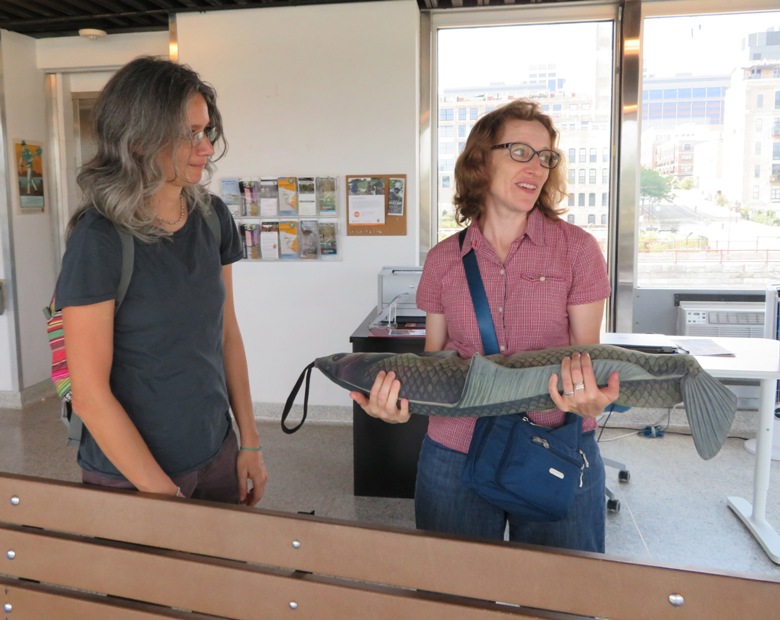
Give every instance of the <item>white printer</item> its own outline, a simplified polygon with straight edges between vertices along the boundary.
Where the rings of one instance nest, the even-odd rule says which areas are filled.
[[[370,331],[376,335],[398,335],[415,336],[424,335],[425,312],[416,307],[416,294],[422,271],[422,267],[409,266],[386,266],[381,269],[378,278],[378,296],[377,305],[378,315],[370,324]]]

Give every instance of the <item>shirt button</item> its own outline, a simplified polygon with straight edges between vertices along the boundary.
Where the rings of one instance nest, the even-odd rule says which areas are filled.
[[[498,313],[503,313],[503,307],[499,307],[498,311],[500,312]]]
[[[539,280],[543,282],[544,281],[546,280],[545,276],[540,276]]]
[[[501,352],[505,351],[505,346],[502,345],[499,347]]]
[[[505,270],[503,269],[501,269],[499,273],[501,274],[499,275],[503,275],[501,276],[505,275]]]

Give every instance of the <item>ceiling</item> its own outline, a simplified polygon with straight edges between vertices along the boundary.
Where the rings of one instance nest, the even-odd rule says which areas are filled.
[[[184,12],[204,11],[342,3],[368,0],[0,0],[0,28],[37,38],[60,36],[76,36],[81,28],[100,29],[109,34],[168,30],[168,14]],[[555,2],[560,0],[417,0],[420,9],[438,9],[513,4],[532,4],[542,2]]]

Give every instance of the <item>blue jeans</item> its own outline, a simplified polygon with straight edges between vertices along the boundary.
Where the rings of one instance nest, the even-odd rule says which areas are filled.
[[[583,434],[582,448],[589,462],[583,477],[583,483],[566,518],[556,522],[533,522],[525,521],[487,502],[467,488],[461,482],[461,475],[466,458],[465,454],[447,448],[425,436],[418,463],[415,497],[416,525],[418,529],[481,538],[503,540],[507,523],[509,527],[509,541],[578,550],[605,553],[605,472],[594,430]]]

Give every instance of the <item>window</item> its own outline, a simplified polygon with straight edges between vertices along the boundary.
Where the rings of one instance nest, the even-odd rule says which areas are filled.
[[[602,199],[601,200],[601,206],[603,207],[607,207],[608,205],[608,194],[604,191],[601,195]],[[606,218],[606,214],[603,216],[605,220]]]
[[[587,218],[588,225],[594,225],[596,220],[596,218],[595,214],[589,214]]]
[[[441,178],[441,187],[445,189],[446,189],[450,188],[451,184],[451,179],[450,175],[442,175]]]
[[[598,10],[609,17],[579,22],[553,22],[518,24],[524,17],[516,17],[511,25],[468,26],[445,12],[430,15],[434,57],[431,69],[435,74],[436,87],[431,117],[439,119],[438,135],[443,138],[442,127],[457,116],[455,135],[462,140],[479,117],[513,99],[524,97],[534,99],[548,110],[560,134],[559,148],[568,155],[568,182],[571,189],[577,182],[586,183],[586,167],[576,167],[578,162],[596,162],[601,151],[604,167],[610,162],[612,131],[613,55],[614,8]],[[441,149],[444,140],[434,145],[435,167],[451,179],[449,187],[433,183],[429,214],[436,219],[433,228],[439,241],[457,230],[452,202],[455,183],[453,169],[456,153]],[[586,206],[586,193],[573,192],[566,200],[570,206]],[[583,110],[598,128],[582,124],[578,116]],[[563,19],[571,19],[571,10],[556,11]],[[567,45],[549,46],[551,40],[567,41]],[[545,49],[543,68],[538,61],[540,49]],[[598,239],[606,253],[607,239],[603,235]],[[457,153],[463,150],[459,139]],[[474,21],[481,19],[476,11]]]
[[[601,182],[605,184],[608,183],[609,176],[609,172],[608,168],[602,168]]]
[[[774,142],[773,145],[773,154],[772,159],[776,161],[780,159],[780,142]]]
[[[575,224],[575,216],[571,214],[570,214],[568,215],[567,216],[567,222],[571,224]]]
[[[588,196],[588,206],[592,207],[596,206],[596,197],[595,193],[589,193]],[[594,222],[595,224],[595,219]]]
[[[755,261],[754,270],[765,270],[767,279],[780,276],[780,268],[769,266],[744,233],[746,226],[755,227],[754,237],[778,239],[780,232],[766,217],[773,187],[767,173],[780,154],[780,141],[773,130],[771,159],[765,125],[773,122],[760,115],[767,97],[780,110],[780,91],[771,80],[771,71],[760,68],[775,61],[778,47],[753,34],[767,32],[768,26],[780,24],[780,11],[663,16],[660,9],[646,11],[642,29],[642,64],[646,77],[642,87],[647,91],[663,89],[663,105],[675,103],[675,108],[652,111],[653,97],[643,96],[641,104],[641,158],[642,180],[639,191],[636,270],[636,285],[643,287],[670,286],[691,287],[693,282],[713,282],[712,288],[757,288],[750,278],[733,267]],[[718,250],[720,263],[697,260],[690,250],[700,241]],[[661,253],[669,249],[681,249],[664,270],[658,269]],[[736,166],[719,165],[729,161],[730,154],[738,154]],[[718,217],[720,231],[711,226],[711,217]],[[673,54],[669,42],[673,40],[679,43]],[[650,8],[651,2],[643,2],[643,8]],[[748,60],[758,54],[761,60]]]
[[[591,168],[588,173],[589,181],[587,181],[591,184],[595,184],[597,180],[597,171],[595,168]]]

